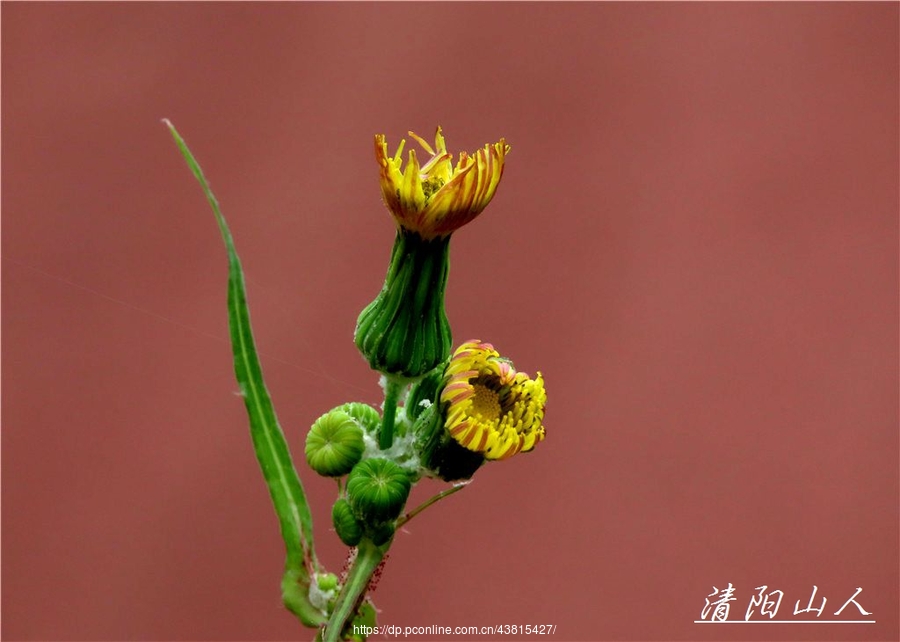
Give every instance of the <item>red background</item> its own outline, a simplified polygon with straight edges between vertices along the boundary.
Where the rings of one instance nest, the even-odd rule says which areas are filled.
[[[311,637],[279,604],[283,543],[252,450],[230,360],[225,311],[226,260],[212,215],[160,120],[170,117],[194,150],[218,194],[246,268],[253,321],[269,387],[295,455],[313,418],[347,399],[379,403],[381,391],[351,342],[356,315],[379,289],[393,238],[392,222],[380,202],[371,137],[383,131],[393,146],[410,129],[427,136],[441,123],[451,150],[470,150],[504,135],[513,147],[498,195],[482,217],[454,236],[448,308],[456,340],[490,340],[523,371],[542,370],[548,386],[547,439],[534,453],[484,468],[471,487],[417,518],[396,541],[375,598],[383,625],[556,624],[554,639],[898,639],[898,4],[19,4],[2,6],[3,211],[2,622],[5,639],[291,639]],[[792,619],[817,584],[826,619],[855,591],[877,625],[693,625],[711,589],[732,582],[737,591],[730,619],[741,619],[755,586],[784,590],[779,619]],[[319,555],[331,570],[340,569],[346,552],[328,527],[334,487],[311,474],[300,469],[313,506]],[[851,604],[841,618],[860,618]]]

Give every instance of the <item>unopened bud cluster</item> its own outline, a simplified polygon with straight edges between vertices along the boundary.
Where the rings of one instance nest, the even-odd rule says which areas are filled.
[[[386,543],[393,535],[395,522],[405,505],[415,474],[415,470],[400,465],[390,458],[379,455],[373,443],[382,418],[375,409],[363,403],[348,403],[330,411],[314,422],[307,436],[305,453],[310,467],[322,476],[346,479],[344,491],[333,506],[332,515],[333,525],[341,540],[348,545],[355,546],[366,534],[378,545]]]

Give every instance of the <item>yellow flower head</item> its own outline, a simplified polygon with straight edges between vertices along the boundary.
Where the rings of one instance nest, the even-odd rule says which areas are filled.
[[[380,181],[385,203],[400,227],[417,233],[424,239],[446,236],[471,221],[487,206],[494,194],[503,172],[505,157],[510,148],[502,137],[498,143],[485,145],[471,156],[462,151],[455,166],[452,162],[452,155],[447,152],[442,130],[438,126],[435,138],[435,149],[413,132],[408,132],[431,157],[420,166],[414,149],[409,151],[406,167],[402,168],[402,154],[406,141],[402,140],[394,156],[389,156],[384,135],[375,135],[375,154],[380,167]]]
[[[441,395],[441,401],[447,405],[445,425],[450,435],[461,445],[469,450],[483,453],[487,460],[505,459],[519,452],[528,452],[546,436],[542,423],[546,401],[546,393],[540,372],[533,381],[526,373],[517,372],[510,361],[501,357],[491,344],[471,341],[460,346],[455,352],[445,370],[446,383]]]

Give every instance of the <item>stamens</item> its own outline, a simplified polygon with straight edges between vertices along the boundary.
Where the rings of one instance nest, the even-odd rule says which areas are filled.
[[[410,130],[408,133],[408,135],[416,140],[420,145],[424,149],[433,156],[436,156],[435,152],[429,144],[423,139]]]

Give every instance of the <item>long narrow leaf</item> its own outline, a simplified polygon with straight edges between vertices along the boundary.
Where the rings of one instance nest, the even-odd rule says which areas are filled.
[[[253,445],[279,519],[287,555],[283,589],[284,603],[308,626],[317,626],[325,621],[325,615],[308,601],[308,592],[311,572],[318,568],[313,545],[312,519],[303,488],[295,469],[282,431],[278,423],[272,402],[264,381],[251,329],[243,273],[231,234],[214,195],[199,166],[183,139],[168,119],[164,121],[189,167],[200,184],[214,213],[226,247],[229,263],[228,298],[229,324],[233,351],[235,372],[248,413]]]

